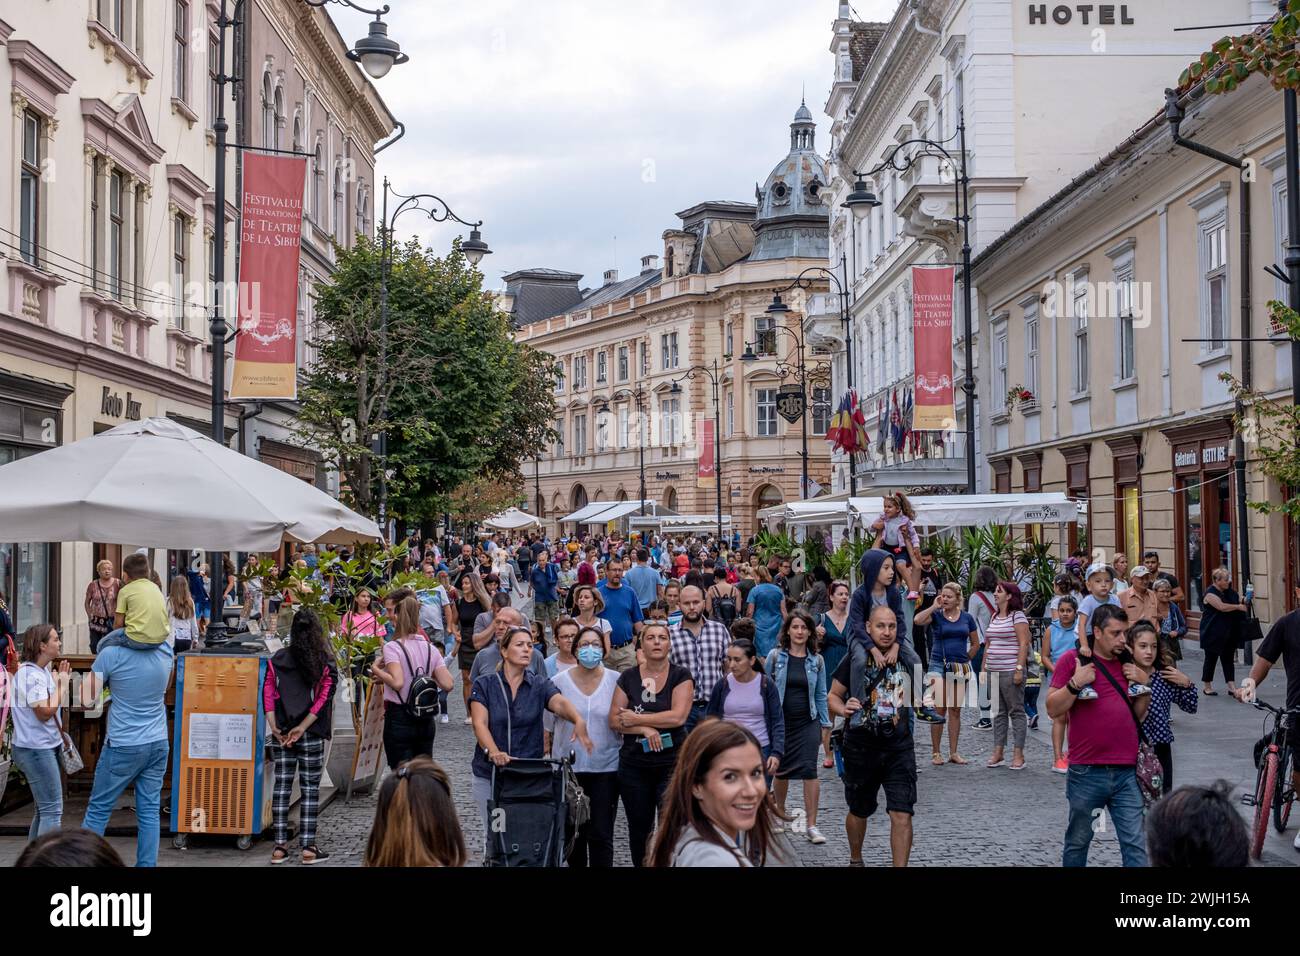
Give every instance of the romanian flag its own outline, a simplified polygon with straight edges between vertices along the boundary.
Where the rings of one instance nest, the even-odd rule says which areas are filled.
[[[828,429],[826,438],[831,444],[833,450],[851,454],[862,453],[868,450],[870,443],[870,438],[866,428],[866,421],[855,391],[850,389],[842,399]]]

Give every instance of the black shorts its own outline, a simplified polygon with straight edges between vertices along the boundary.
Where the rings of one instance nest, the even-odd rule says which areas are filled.
[[[913,814],[917,796],[917,775],[914,748],[909,734],[906,738],[906,747],[892,742],[883,748],[868,731],[854,731],[846,734],[842,750],[846,801],[851,814],[864,819],[872,816],[878,807],[878,791],[884,786],[887,811]]]
[[[885,545],[883,549],[893,556],[895,563],[910,563],[909,553],[906,544],[895,547]]]

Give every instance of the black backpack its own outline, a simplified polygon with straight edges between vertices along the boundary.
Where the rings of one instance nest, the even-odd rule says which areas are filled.
[[[712,606],[714,620],[723,624],[729,629],[738,616],[738,608],[736,598],[736,593],[734,589],[728,596],[722,596],[714,586]]]
[[[404,646],[404,641],[395,641],[404,656],[411,677],[402,706],[409,716],[417,720],[433,720],[440,712],[440,690],[432,674],[432,661],[433,647],[430,643],[428,659],[429,670],[415,669]]]

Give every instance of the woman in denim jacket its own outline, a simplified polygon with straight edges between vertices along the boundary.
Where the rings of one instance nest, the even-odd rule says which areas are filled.
[[[824,660],[818,652],[815,618],[800,608],[791,613],[782,626],[777,647],[767,657],[766,670],[776,685],[781,699],[785,728],[785,751],[774,789],[776,801],[782,816],[786,816],[785,803],[789,780],[803,780],[807,839],[818,846],[827,842],[816,826],[819,796],[817,768],[822,729],[831,725],[827,701],[828,680]]]

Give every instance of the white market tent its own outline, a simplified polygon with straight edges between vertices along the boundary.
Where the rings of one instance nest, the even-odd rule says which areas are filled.
[[[484,523],[487,527],[496,530],[517,530],[525,528],[537,527],[541,524],[540,520],[534,516],[526,513],[517,508],[511,508],[504,512],[488,519]]]
[[[1077,520],[1079,505],[1062,493],[1040,493],[1036,494],[1013,494],[918,496],[909,498],[916,510],[916,525],[938,529],[992,525],[1035,524],[1064,524]],[[759,518],[771,527],[781,523],[791,528],[821,525],[868,528],[883,510],[882,497],[856,497],[848,500],[827,498],[788,502],[759,512]]]
[[[633,517],[630,522],[631,528],[654,528],[665,534],[682,534],[715,531],[719,528],[716,514],[676,515]],[[722,525],[724,532],[732,526],[732,516],[723,514]]]
[[[916,510],[916,524],[923,527],[940,528],[1024,524],[1063,524],[1077,520],[1078,507],[1074,501],[1060,492],[1031,494],[949,495],[911,497],[910,501]],[[866,528],[874,522],[883,509],[883,497],[851,498],[849,505],[851,520]]]
[[[24,542],[114,541],[154,548],[257,552],[275,552],[285,540],[349,545],[381,540],[378,524],[352,511],[316,487],[222,445],[195,431],[163,417],[123,424],[94,436],[0,466],[0,524],[8,541]]]
[[[572,522],[581,526],[590,525],[601,525],[624,518],[630,515],[639,513],[643,507],[648,515],[673,514],[668,510],[651,499],[619,502],[598,502],[592,503],[560,519],[561,524]]]

